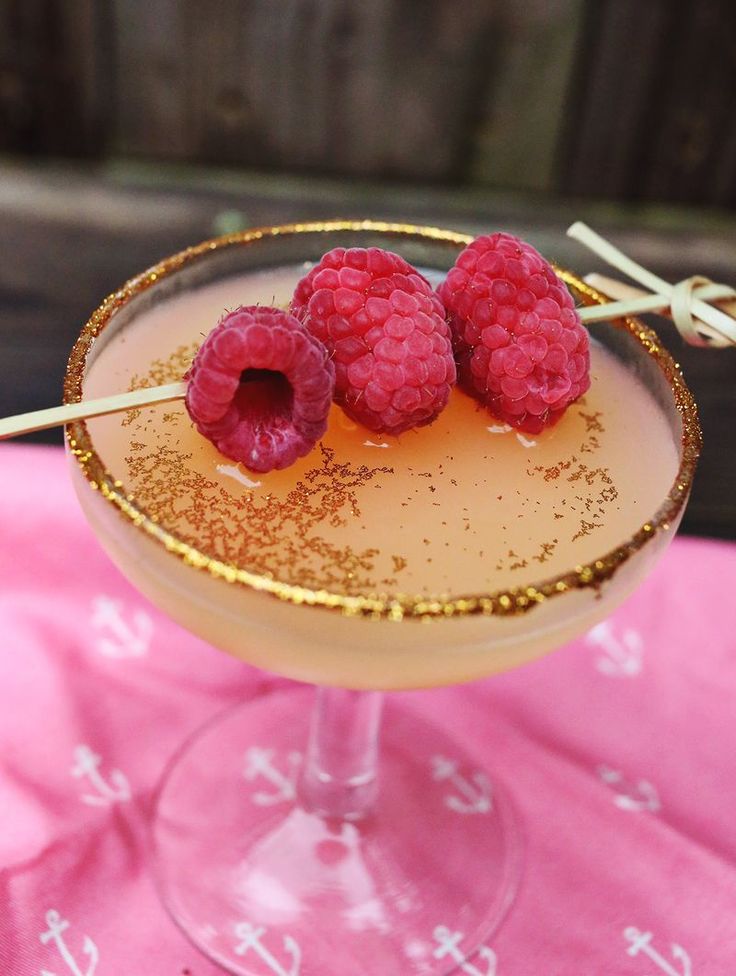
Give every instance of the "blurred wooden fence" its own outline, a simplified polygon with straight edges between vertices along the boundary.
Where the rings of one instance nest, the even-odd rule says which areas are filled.
[[[736,206],[736,4],[727,0],[357,0],[0,0],[0,151],[94,157],[124,155],[422,181],[459,182],[625,199],[672,200]]]

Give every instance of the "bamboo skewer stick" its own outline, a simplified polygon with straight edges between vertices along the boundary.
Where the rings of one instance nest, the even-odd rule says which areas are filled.
[[[40,410],[0,420],[0,440],[19,435],[62,425],[77,420],[95,417],[159,403],[163,403],[185,398],[187,384],[182,382],[162,386],[142,389],[97,399]]]
[[[647,297],[651,300],[660,301],[659,296],[651,296],[644,290],[597,272],[592,272],[585,275],[583,279],[586,283],[606,297],[616,301],[632,300]],[[704,297],[702,293],[698,297]]]
[[[693,276],[674,285],[670,284],[638,264],[582,222],[576,222],[568,228],[567,235],[583,244],[613,267],[640,284],[651,293],[648,297],[634,298],[581,310],[581,320],[589,322],[647,311],[668,311],[685,340],[693,345],[722,347],[736,344],[736,318],[726,310],[707,303],[704,299],[736,298],[736,291],[728,286],[718,285],[701,276]]]
[[[644,291],[603,275],[588,275],[585,281],[616,301],[578,309],[581,320],[589,323],[647,312],[658,312],[668,314],[688,342],[696,345],[719,346],[736,345],[736,291],[728,286],[716,284],[700,276],[694,276],[674,286],[640,266],[580,221],[568,228],[567,234],[587,246],[614,267],[649,290]],[[69,423],[74,421],[185,398],[187,383],[180,382],[32,412],[0,420],[0,440]],[[720,300],[720,307],[708,304]]]
[[[667,312],[671,305],[671,299],[661,295],[648,293],[642,289],[627,285],[609,277],[595,273],[585,276],[584,280],[601,293],[615,300],[601,305],[586,306],[577,310],[582,322],[596,322],[624,316],[641,314],[649,312]],[[693,297],[705,301],[713,301],[727,298],[733,294],[733,290],[727,286],[711,283],[699,286],[693,290]],[[730,305],[736,312],[736,301],[724,302],[721,307],[727,314],[731,312]]]
[[[599,273],[593,272],[584,276],[584,281],[603,295],[616,301],[624,301],[646,299],[651,307],[640,311],[656,311],[661,302],[660,296],[651,296],[644,290]],[[729,297],[732,291],[728,286],[712,284],[697,287],[692,294],[703,300],[716,302],[721,309],[732,317],[736,318],[736,299]],[[614,302],[604,305],[610,316],[611,308]],[[720,293],[728,293],[722,297]],[[589,309],[582,309],[583,313]]]

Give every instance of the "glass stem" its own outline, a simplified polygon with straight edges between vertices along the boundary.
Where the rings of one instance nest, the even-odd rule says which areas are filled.
[[[379,692],[352,691],[338,688],[318,687],[311,719],[307,748],[299,786],[299,798],[304,808],[321,816],[355,820],[364,817],[370,812],[377,795],[377,767],[379,730],[384,695]]]

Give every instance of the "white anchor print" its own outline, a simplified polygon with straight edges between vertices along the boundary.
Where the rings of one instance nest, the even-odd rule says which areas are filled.
[[[590,630],[585,638],[585,642],[598,648],[603,652],[596,660],[596,667],[601,673],[611,677],[634,678],[642,672],[644,643],[641,634],[631,629],[624,630],[619,637],[609,621],[604,621]]]
[[[448,807],[458,813],[465,814],[486,814],[492,810],[492,786],[483,772],[479,771],[472,773],[470,781],[462,776],[458,771],[458,762],[438,755],[431,758],[433,780],[440,782],[445,781],[450,782],[461,796],[451,794],[445,795],[445,802]]]
[[[452,932],[447,926],[439,925],[434,929],[433,936],[438,945],[433,954],[436,959],[441,959],[448,956],[459,965],[460,970],[470,976],[496,976],[497,966],[497,957],[493,949],[484,945],[480,946],[477,953],[479,958],[487,962],[485,973],[467,960],[459,945],[464,937],[461,932]]]
[[[648,957],[661,971],[669,976],[692,976],[692,964],[688,953],[679,944],[671,943],[671,957],[678,964],[680,968],[674,966],[652,946],[653,936],[651,932],[642,932],[633,926],[628,926],[623,933],[623,937],[629,944],[627,951],[628,955],[634,957],[641,953]]]
[[[94,753],[88,745],[80,744],[74,749],[74,757],[75,761],[70,771],[72,776],[76,778],[87,778],[91,786],[95,789],[97,793],[87,793],[81,794],[80,798],[84,803],[94,806],[110,806],[116,803],[130,800],[131,792],[128,780],[120,770],[115,769],[111,770],[107,782],[103,778],[99,771],[102,761],[100,756]]]
[[[82,953],[90,958],[86,969],[82,971],[65,942],[63,934],[70,924],[67,920],[62,919],[60,914],[56,909],[51,909],[46,912],[45,918],[48,929],[39,936],[41,943],[45,945],[52,940],[69,970],[76,976],[93,976],[99,960],[99,952],[95,943],[89,936],[84,936],[82,947]],[[42,968],[40,976],[56,976],[50,971]]]
[[[112,658],[133,658],[145,656],[149,649],[153,631],[153,623],[149,615],[140,609],[132,612],[130,624],[125,620],[123,602],[100,594],[92,602],[92,627],[99,632],[95,644],[97,650],[105,656]]]
[[[296,781],[302,758],[301,754],[297,752],[289,752],[287,756],[288,771],[285,775],[273,763],[275,750],[256,746],[248,749],[245,754],[244,778],[250,782],[261,776],[271,783],[275,788],[275,792],[258,791],[251,795],[251,801],[256,805],[267,806],[295,799],[296,793]]]
[[[614,790],[614,804],[622,810],[633,811],[644,811],[657,812],[661,809],[661,805],[657,790],[649,781],[641,779],[634,783],[627,781],[621,771],[613,769],[605,765],[597,766],[597,774],[603,782]]]
[[[241,941],[234,949],[236,954],[243,956],[252,950],[276,976],[299,976],[301,960],[301,950],[295,939],[288,934],[283,936],[283,948],[290,958],[290,965],[288,969],[284,967],[261,941],[267,930],[263,927],[256,927],[245,921],[238,924],[235,930],[236,934]]]

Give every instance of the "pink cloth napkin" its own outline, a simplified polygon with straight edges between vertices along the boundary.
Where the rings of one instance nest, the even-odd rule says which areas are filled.
[[[736,546],[681,538],[625,607],[584,637],[533,665],[471,685],[413,694],[412,707],[436,718],[507,784],[524,827],[527,847],[524,879],[511,912],[488,946],[483,972],[504,976],[725,976],[736,973],[736,623]],[[0,448],[0,802],[0,973],[5,974],[151,974],[213,976],[220,971],[188,944],[159,905],[144,855],[148,807],[160,770],[183,739],[213,714],[247,696],[262,694],[283,682],[217,652],[180,629],[141,597],[106,559],[75,502],[60,450],[5,445]]]

